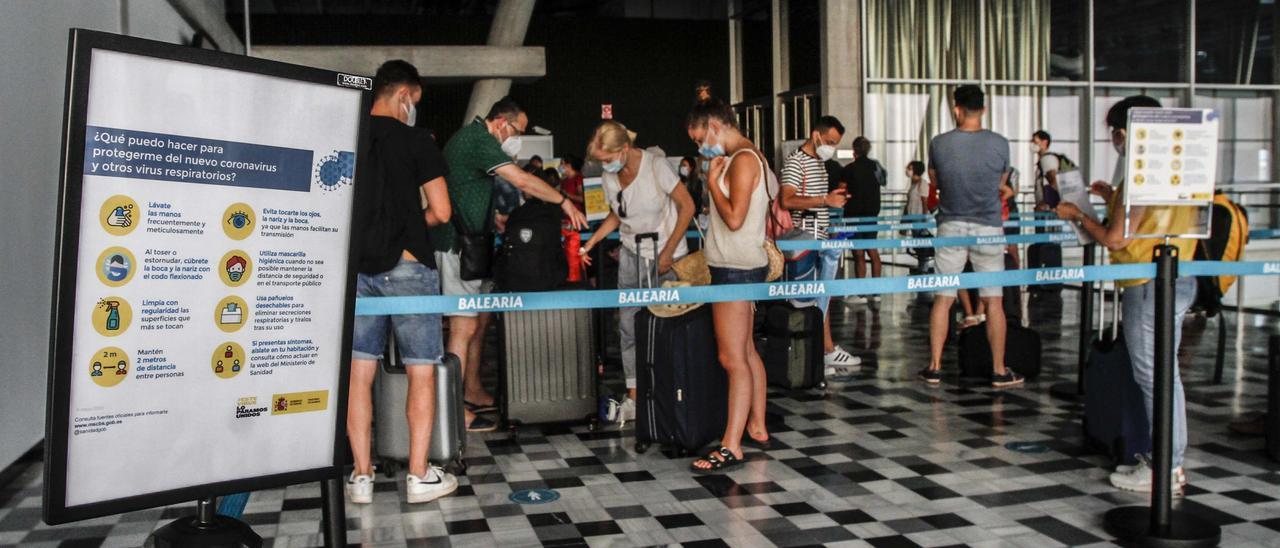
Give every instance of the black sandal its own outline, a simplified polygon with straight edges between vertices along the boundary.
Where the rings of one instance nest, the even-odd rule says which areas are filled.
[[[772,438],[770,437],[763,440],[758,440],[754,438],[749,434],[744,434],[742,443],[747,446],[764,451],[770,451],[773,447]]]
[[[496,412],[497,408],[496,404],[482,405],[464,400],[464,406],[473,413],[478,414]]]
[[[695,461],[689,465],[692,472],[700,474],[708,474],[721,472],[736,468],[743,465],[744,461],[733,454],[727,447],[721,446],[720,448],[709,453],[704,457]],[[709,463],[709,467],[703,468],[695,465],[699,461],[705,461]]]

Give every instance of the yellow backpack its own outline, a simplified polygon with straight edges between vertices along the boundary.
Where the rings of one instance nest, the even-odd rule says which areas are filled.
[[[1231,201],[1223,194],[1219,192],[1214,197],[1210,216],[1211,234],[1209,239],[1199,240],[1195,254],[1195,259],[1205,261],[1237,261],[1241,260],[1248,238],[1248,219],[1246,211],[1239,205]],[[1236,281],[1236,276],[1199,276],[1196,306],[1204,310],[1211,317],[1221,309],[1221,299]]]

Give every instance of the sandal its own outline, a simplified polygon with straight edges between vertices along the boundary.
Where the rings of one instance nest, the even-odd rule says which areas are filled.
[[[497,423],[491,420],[477,415],[468,425],[466,429],[469,432],[475,432],[479,433],[496,431],[498,426]]]
[[[709,453],[704,457],[695,461],[689,465],[690,470],[695,473],[702,474],[710,474],[725,471],[739,467],[745,464],[743,460],[735,456],[727,447],[721,446],[720,448]],[[695,466],[698,461],[705,461],[711,465],[705,468]]]
[[[464,406],[473,413],[479,414],[482,413],[489,413],[497,411],[496,403],[485,405],[478,404],[464,400]]]
[[[770,451],[773,447],[772,438],[767,438],[763,440],[758,440],[754,438],[749,434],[745,434],[742,441],[742,444],[762,451]]]

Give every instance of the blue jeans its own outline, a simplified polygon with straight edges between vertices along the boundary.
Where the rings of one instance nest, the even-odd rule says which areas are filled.
[[[1153,404],[1155,387],[1154,382],[1155,365],[1154,361],[1155,307],[1155,284],[1153,280],[1138,286],[1126,288],[1122,295],[1123,330],[1132,364],[1134,378],[1143,395],[1144,405],[1149,421],[1154,427]],[[1175,281],[1173,380],[1173,441],[1172,464],[1175,468],[1182,466],[1187,444],[1186,410],[1184,390],[1179,371],[1177,351],[1181,341],[1183,318],[1195,299],[1197,282],[1191,277],[1181,277]]]
[[[399,352],[401,363],[407,366],[435,364],[441,363],[444,350],[440,314],[412,314],[388,316],[355,316],[352,359],[379,360],[384,356],[389,328],[394,329],[396,346]],[[374,297],[440,295],[440,281],[438,271],[415,261],[402,259],[392,270],[374,275],[358,274],[356,287],[357,297]]]
[[[835,279],[839,269],[840,261],[843,255],[843,250],[835,249],[819,250],[819,270],[818,277],[820,281],[827,281]],[[830,296],[824,296],[817,299],[817,305],[825,316],[829,306]]]

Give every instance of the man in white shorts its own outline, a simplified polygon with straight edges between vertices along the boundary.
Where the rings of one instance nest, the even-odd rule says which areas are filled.
[[[1000,189],[1007,182],[1009,163],[1009,143],[1003,136],[983,128],[981,120],[985,112],[984,95],[979,86],[965,85],[955,89],[953,112],[957,128],[931,139],[929,151],[929,173],[939,190],[938,237],[999,236],[1003,234]],[[1002,287],[989,287],[978,290],[987,310],[986,332],[993,356],[992,387],[1001,388],[1022,384],[1025,378],[1005,366],[1006,321],[1002,301]],[[966,261],[972,263],[975,272],[999,272],[1004,270],[1003,245],[975,245],[966,247],[944,247],[936,249],[936,265],[941,274],[958,274],[963,272]],[[932,308],[930,326],[930,364],[918,376],[928,384],[938,384],[942,380],[941,359],[950,324],[950,311],[956,297],[956,290],[937,291]]]

